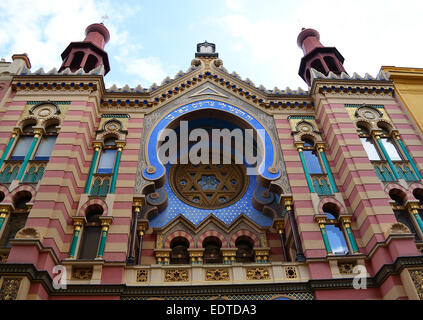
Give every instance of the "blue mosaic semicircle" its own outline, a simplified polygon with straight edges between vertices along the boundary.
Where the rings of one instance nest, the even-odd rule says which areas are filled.
[[[154,218],[150,220],[150,227],[159,228],[164,226],[173,220],[179,215],[182,215],[195,225],[199,224],[211,214],[227,225],[229,225],[237,219],[242,214],[243,214],[259,225],[265,227],[272,225],[272,219],[269,217],[264,215],[252,206],[252,200],[254,189],[257,187],[256,176],[249,176],[249,185],[247,190],[240,200],[233,204],[221,209],[202,209],[190,206],[178,198],[174,193],[168,183],[163,186],[168,195],[168,207]],[[167,181],[169,181],[169,172],[170,166],[166,166]]]
[[[163,129],[167,128],[170,123],[181,116],[190,112],[206,109],[220,110],[235,115],[252,126],[259,134],[263,147],[263,154],[264,158],[258,169],[259,173],[266,179],[271,180],[277,179],[280,175],[279,169],[275,174],[267,170],[274,165],[275,155],[275,148],[269,134],[263,126],[257,119],[247,112],[226,103],[213,100],[204,100],[187,104],[172,111],[159,121],[154,127],[150,133],[147,144],[147,161],[150,166],[154,167],[155,171],[149,173],[146,167],[143,172],[144,177],[149,180],[155,180],[161,178],[165,173],[165,167],[158,158],[157,148],[160,135]]]

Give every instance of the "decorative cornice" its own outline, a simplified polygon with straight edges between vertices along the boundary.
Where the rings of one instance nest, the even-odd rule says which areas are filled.
[[[277,293],[282,292],[311,292],[315,290],[342,289],[353,289],[353,278],[333,279],[312,279],[307,282],[300,283],[296,282],[279,283],[215,285],[211,286],[151,286],[147,287],[143,286],[128,286],[124,284],[120,284],[112,285],[108,284],[102,285],[78,285],[68,284],[66,290],[53,288],[51,278],[47,271],[39,271],[31,264],[0,264],[0,275],[24,275],[28,277],[31,282],[40,282],[48,292],[49,295],[60,295],[64,296],[81,295],[118,295],[122,297],[127,296],[135,296],[170,295],[174,296],[181,295],[227,294]],[[393,264],[384,264],[375,276],[366,278],[368,288],[379,288],[389,275],[398,275],[405,268],[423,267],[423,256],[409,256],[407,257],[398,257]]]

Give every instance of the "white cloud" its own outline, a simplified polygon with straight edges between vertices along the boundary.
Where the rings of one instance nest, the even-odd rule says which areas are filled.
[[[240,10],[244,9],[244,1],[242,0],[226,0],[226,6],[230,9],[239,11]]]
[[[135,75],[138,80],[143,83],[147,82],[159,84],[165,79],[167,75],[161,62],[157,57],[149,57],[145,58],[137,58],[125,60],[123,62],[127,73]]]
[[[298,70],[303,53],[296,43],[296,39],[302,27],[313,28],[319,31],[322,44],[329,47],[335,46],[345,58],[344,66],[349,74],[356,72],[363,75],[367,72],[375,76],[382,65],[390,65],[423,67],[421,56],[423,44],[416,35],[423,27],[423,20],[419,18],[423,8],[423,1],[404,0],[400,2],[391,0],[381,1],[358,0],[351,2],[328,0],[313,1],[306,0],[284,10],[284,3],[263,4],[263,10],[249,10],[255,12],[230,12],[219,20],[221,28],[238,40],[232,42],[232,49],[235,53],[240,47],[240,41],[246,46],[241,60],[246,71],[256,68],[254,74],[243,74],[237,70],[243,77],[249,77],[256,82],[261,82],[270,90],[275,84],[281,88],[288,85],[292,88],[299,86],[305,88],[306,84],[298,75]],[[269,17],[271,6],[275,15]],[[280,11],[280,17],[275,13]]]

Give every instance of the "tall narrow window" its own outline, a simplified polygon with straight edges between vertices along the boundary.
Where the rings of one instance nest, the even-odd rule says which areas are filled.
[[[379,161],[382,160],[380,156],[379,152],[376,147],[373,140],[370,135],[369,131],[363,126],[358,126],[359,131],[360,130],[359,134],[360,140],[368,156],[369,160],[375,161]]]
[[[15,195],[13,203],[15,208],[10,217],[7,223],[7,225],[0,241],[0,246],[8,248],[12,247],[11,246],[11,242],[15,237],[18,231],[24,227],[26,223],[28,216],[29,212],[27,204],[31,199],[32,197],[31,193],[27,191],[20,191]]]
[[[113,172],[117,151],[115,141],[117,139],[111,138],[104,140],[104,145],[99,162],[97,170],[97,173],[102,174],[112,174]]]
[[[304,139],[304,155],[307,166],[308,169],[310,174],[322,174],[324,173],[322,169],[320,161],[316,151],[314,147],[314,142],[308,139]]]
[[[103,210],[99,205],[94,205],[87,208],[86,218],[87,222],[85,226],[83,231],[83,235],[80,248],[79,259],[87,259],[92,260],[97,257],[99,242],[101,235],[101,225],[99,217],[103,214]]]
[[[29,151],[31,144],[33,140],[33,136],[21,136],[18,141],[16,145],[10,158],[12,160],[17,160],[22,161],[26,158],[25,157]]]
[[[34,160],[43,161],[48,161],[55,145],[56,140],[56,136],[46,136],[44,137],[43,137],[38,147],[37,151],[35,155]]]
[[[333,254],[338,254],[343,255],[348,254],[349,250],[344,234],[341,228],[342,228],[336,217],[336,213],[330,208],[323,208],[326,215],[326,229],[329,241]]]

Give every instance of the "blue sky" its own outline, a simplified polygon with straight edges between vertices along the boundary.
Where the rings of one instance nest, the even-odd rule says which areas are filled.
[[[47,71],[62,64],[60,55],[70,42],[83,40],[85,27],[92,23],[104,21],[111,34],[110,42],[106,46],[112,71],[105,77],[106,88],[115,84],[119,87],[126,85],[148,87],[154,82],[158,84],[167,76],[172,78],[179,70],[187,71],[194,56],[197,43],[206,40],[215,44],[226,69],[230,72],[235,71],[244,79],[248,77],[257,85],[263,84],[267,89],[292,87],[307,89],[307,86],[297,74],[302,53],[295,40],[302,27],[316,28],[320,33],[322,43],[327,46],[336,46],[345,59],[344,65],[350,76],[354,73],[376,75],[382,65],[423,67],[421,55],[423,44],[416,36],[423,28],[423,21],[420,17],[423,7],[423,1],[404,0],[400,1],[358,0],[353,1],[315,0],[290,1],[272,0],[254,1],[250,0],[178,1],[146,1],[124,0],[116,1],[78,0],[69,1],[45,0],[32,1],[26,0],[0,1],[0,57],[10,61],[13,54],[27,52],[32,64],[32,72],[42,67]]]

